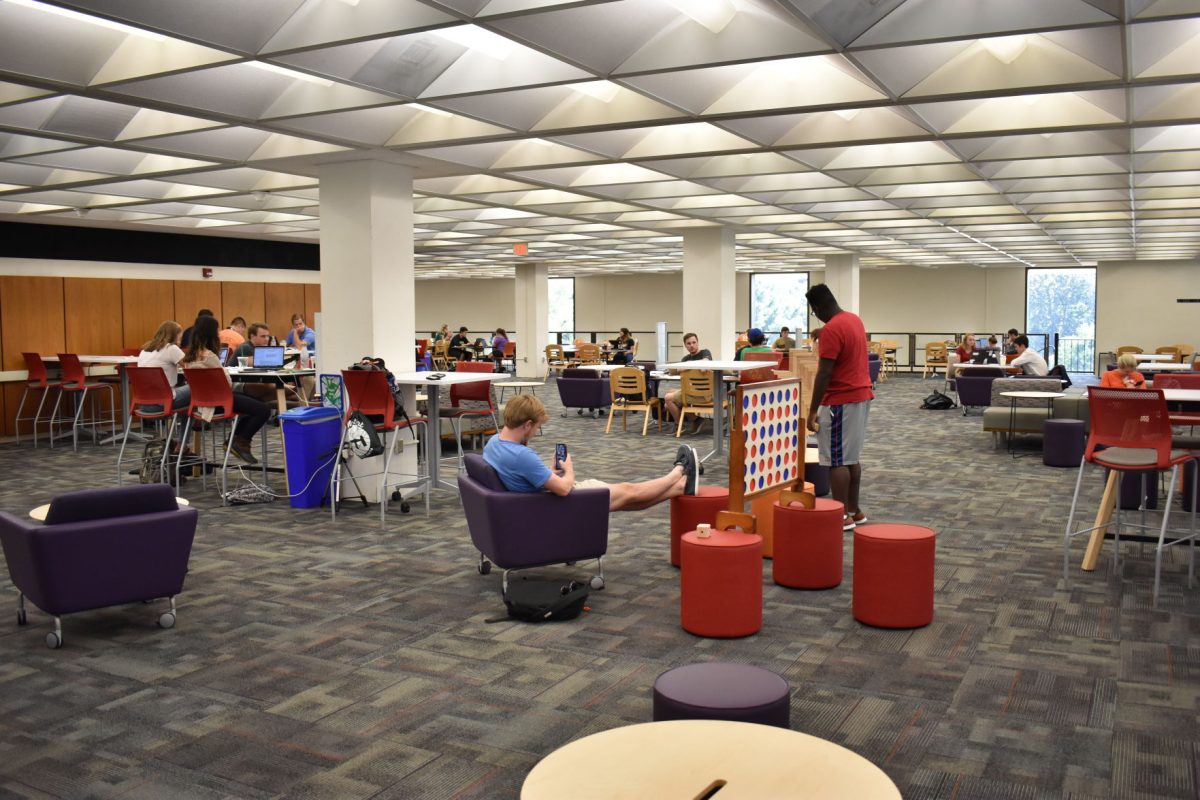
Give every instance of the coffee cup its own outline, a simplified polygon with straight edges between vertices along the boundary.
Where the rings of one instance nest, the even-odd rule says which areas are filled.
[[[249,366],[250,356],[243,357],[237,357],[239,368],[245,368]]]

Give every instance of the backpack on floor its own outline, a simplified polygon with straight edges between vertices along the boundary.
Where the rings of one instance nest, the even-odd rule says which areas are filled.
[[[935,390],[932,394],[926,397],[922,402],[921,409],[926,410],[949,410],[957,407],[956,403],[952,398],[947,395]]]
[[[559,578],[544,578],[529,576],[510,581],[502,596],[508,610],[508,618],[531,622],[540,622],[573,619],[583,612],[590,588],[585,584]],[[504,621],[507,617],[500,617],[486,622]]]

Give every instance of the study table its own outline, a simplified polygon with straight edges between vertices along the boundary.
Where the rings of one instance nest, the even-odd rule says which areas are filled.
[[[78,355],[78,359],[85,368],[89,366],[116,366],[120,381],[121,401],[123,429],[128,427],[130,422],[130,391],[128,375],[125,366],[136,365],[137,356],[111,355]],[[100,445],[114,442],[119,435],[113,435],[99,441]],[[41,360],[49,362],[58,362],[58,355],[46,355]]]
[[[1161,354],[1135,354],[1137,359],[1142,362],[1149,362],[1153,361],[1162,362],[1174,362],[1176,358],[1175,354],[1163,353]]]
[[[1168,363],[1146,362],[1139,362],[1136,366],[1137,371],[1142,372],[1156,372],[1179,371],[1193,371],[1193,367],[1191,363]]]
[[[724,378],[724,372],[739,372],[773,366],[773,362],[763,361],[724,361],[704,359],[690,361],[669,363],[658,366],[662,370],[684,370],[691,369],[711,371],[714,376],[713,450],[700,459],[704,462],[713,456],[721,456],[724,452],[724,422],[722,410],[724,408],[727,395]]]
[[[521,788],[520,800],[621,800],[625,798],[709,798],[716,800],[762,800],[769,797],[796,800],[901,800],[899,789],[881,769],[862,756],[832,742],[792,730],[761,724],[712,720],[677,720],[624,726],[592,734],[569,743],[543,758],[528,774]]]
[[[511,376],[505,373],[450,372],[442,373],[418,372],[414,371],[394,374],[396,386],[406,386],[423,387],[427,389],[428,399],[427,403],[429,424],[428,467],[431,488],[446,488],[457,492],[457,486],[449,481],[441,481],[440,476],[441,447],[440,408],[440,386],[483,382],[507,381]],[[439,374],[441,378],[432,378]]]
[[[282,415],[287,409],[287,395],[289,378],[315,377],[316,369],[286,369],[265,371],[239,367],[225,367],[233,382],[274,384],[276,389],[277,412]],[[297,396],[303,399],[301,392],[297,391]]]

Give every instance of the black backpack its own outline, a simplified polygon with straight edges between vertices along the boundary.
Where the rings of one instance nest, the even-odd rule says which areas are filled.
[[[584,611],[589,592],[588,585],[568,580],[528,576],[510,581],[502,596],[508,610],[508,617],[522,621],[539,622],[573,619]],[[503,621],[505,617],[487,620],[488,623]]]
[[[949,396],[935,390],[932,394],[926,397],[922,402],[921,409],[926,410],[949,410],[957,407],[956,402]]]

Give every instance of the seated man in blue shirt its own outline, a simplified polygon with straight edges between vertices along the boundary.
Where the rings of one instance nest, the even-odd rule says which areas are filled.
[[[305,346],[310,353],[315,353],[316,347],[316,334],[312,328],[307,327],[302,314],[297,313],[292,315],[292,327],[287,334],[286,341],[286,346],[298,348]]]
[[[483,458],[494,468],[507,489],[514,492],[538,492],[544,490],[566,497],[574,488],[605,488],[609,490],[609,511],[646,509],[671,498],[685,494],[695,494],[698,480],[698,462],[694,448],[683,446],[679,448],[674,466],[665,476],[642,482],[608,484],[594,479],[576,482],[570,453],[553,471],[545,465],[528,444],[538,433],[547,416],[543,403],[533,394],[520,394],[510,400],[504,410],[503,429],[485,445]]]

